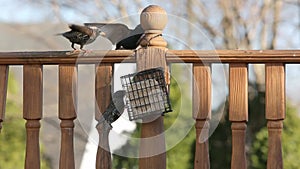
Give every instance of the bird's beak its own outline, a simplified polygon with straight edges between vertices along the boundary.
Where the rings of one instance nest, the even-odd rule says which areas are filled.
[[[105,33],[101,31],[100,34],[102,36],[106,36],[106,34]]]

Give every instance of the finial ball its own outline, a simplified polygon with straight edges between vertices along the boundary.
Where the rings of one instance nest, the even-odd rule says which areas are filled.
[[[142,27],[145,31],[145,33],[154,33],[161,34],[167,23],[167,14],[165,10],[159,6],[155,5],[150,5],[143,10],[140,16],[140,22]]]

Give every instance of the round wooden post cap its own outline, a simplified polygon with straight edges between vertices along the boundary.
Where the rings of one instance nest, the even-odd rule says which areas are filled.
[[[150,33],[161,34],[167,23],[167,14],[165,10],[159,6],[155,5],[149,5],[149,6],[145,8],[142,12],[140,16],[140,22],[142,27],[145,31],[145,33]]]

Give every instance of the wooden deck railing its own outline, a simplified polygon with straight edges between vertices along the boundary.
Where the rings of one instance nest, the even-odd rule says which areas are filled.
[[[99,108],[95,112],[98,120],[110,101],[111,81],[113,77],[113,69],[114,63],[128,62],[137,63],[137,69],[142,70],[152,67],[161,66],[167,68],[166,64],[177,63],[192,63],[194,80],[193,87],[193,117],[196,122],[196,144],[194,169],[206,169],[210,168],[208,140],[202,140],[201,133],[204,138],[208,136],[209,124],[211,113],[211,98],[212,94],[211,71],[211,65],[215,63],[229,63],[229,119],[232,123],[231,127],[232,133],[232,152],[231,169],[247,169],[245,144],[248,115],[248,63],[261,63],[266,65],[266,115],[269,138],[269,145],[267,169],[278,169],[283,168],[281,140],[281,135],[285,113],[285,64],[292,63],[300,63],[300,50],[269,50],[265,51],[247,50],[227,50],[205,51],[179,50],[166,50],[166,43],[162,37],[152,39],[159,31],[151,32],[149,28],[141,44],[144,48],[134,51],[129,50],[111,51],[96,51],[84,53],[72,53],[65,51],[35,52],[0,52],[0,126],[4,119],[6,96],[8,69],[10,65],[23,65],[24,82],[23,87],[23,116],[26,121],[26,146],[25,169],[40,169],[39,133],[40,129],[40,121],[43,116],[42,112],[43,84],[43,65],[59,65],[59,112],[58,117],[61,121],[60,169],[75,169],[74,156],[73,132],[76,116],[77,94],[77,64],[96,64],[95,95]],[[163,118],[159,118],[151,122],[142,124],[142,131],[141,136],[144,138],[159,135],[155,142],[141,141],[139,168],[144,169],[166,169],[165,139],[163,133]],[[110,154],[99,145],[95,165],[97,169],[107,169],[111,167]],[[99,144],[108,146],[103,137],[108,137],[99,130]],[[157,28],[163,30],[164,25]],[[148,153],[158,154],[153,156]]]
[[[40,129],[40,120],[42,119],[43,77],[43,65],[55,64],[59,66],[59,118],[61,121],[61,136],[60,169],[70,169],[75,168],[74,163],[73,131],[74,125],[73,120],[76,119],[76,91],[77,64],[95,64],[97,71],[95,84],[96,92],[96,98],[100,109],[96,113],[96,119],[98,119],[109,103],[110,97],[111,82],[114,63],[119,63],[123,61],[135,63],[141,54],[148,53],[147,57],[151,55],[165,56],[166,64],[175,63],[179,61],[193,64],[193,73],[195,81],[194,91],[193,102],[194,107],[193,117],[196,121],[196,138],[199,138],[201,131],[208,131],[211,109],[211,64],[218,63],[229,63],[229,118],[232,123],[232,168],[242,169],[246,167],[245,139],[248,116],[248,70],[247,68],[249,63],[264,63],[266,66],[266,115],[269,138],[268,169],[279,168],[283,168],[282,154],[281,149],[281,134],[283,126],[283,121],[285,117],[285,64],[290,63],[300,63],[300,50],[274,50],[270,51],[242,50],[191,51],[179,51],[175,50],[163,51],[150,47],[139,52],[125,50],[117,51],[110,51],[106,53],[102,51],[94,51],[83,56],[77,56],[81,54],[68,55],[65,51],[55,52],[19,52],[0,53],[0,121],[1,123],[4,119],[8,71],[9,65],[23,65],[24,82],[23,87],[24,96],[23,101],[23,116],[26,121],[26,130],[27,134],[26,145],[26,152],[25,169],[40,169],[39,133]],[[208,145],[209,139],[202,143],[199,139],[196,144],[195,160],[194,164],[196,169],[209,168],[210,165],[209,160]],[[110,156],[103,157],[107,152],[99,146],[97,157],[97,169],[109,168],[110,160]],[[157,163],[165,163],[165,155],[152,163],[147,163],[148,158],[142,158],[144,161],[141,168],[150,168]],[[159,128],[163,124],[157,123],[154,125]],[[164,165],[158,168],[164,168]],[[151,62],[147,61],[147,65]]]

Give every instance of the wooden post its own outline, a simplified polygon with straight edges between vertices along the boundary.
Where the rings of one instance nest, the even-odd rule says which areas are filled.
[[[282,147],[281,134],[283,127],[283,121],[285,117],[285,68],[284,64],[280,63],[275,63],[273,64],[266,64],[266,118],[268,121],[267,125],[268,129],[269,138],[268,139],[268,152],[267,169],[283,169],[282,151]]]
[[[61,121],[61,147],[60,156],[59,169],[75,169],[74,153],[73,136],[74,123],[73,120],[77,117],[76,113],[77,99],[77,67],[73,64],[68,65],[64,64],[59,66],[59,118]]]
[[[247,169],[246,156],[245,144],[246,138],[246,130],[247,126],[246,122],[248,121],[248,79],[247,64],[230,64],[229,71],[229,88],[230,92],[229,97],[229,119],[232,123],[231,127],[232,131],[232,150],[231,169]]]
[[[209,139],[208,141],[209,133],[209,121],[211,117],[211,70],[210,65],[204,65],[200,63],[196,63],[198,64],[193,64],[193,73],[194,77],[193,90],[193,117],[196,121],[195,127],[196,129],[196,147],[194,165],[195,169],[210,169],[209,150]]]
[[[141,25],[145,31],[145,34],[143,38],[140,43],[143,49],[139,49],[136,54],[137,70],[140,71],[156,67],[160,67],[167,68],[165,58],[166,52],[165,48],[167,45],[166,41],[162,38],[161,34],[166,24],[167,20],[167,16],[165,11],[161,7],[153,5],[150,5],[142,11],[141,16]],[[143,119],[143,122],[141,130],[141,134],[139,168],[142,169],[166,169],[166,156],[164,130],[163,117],[159,116],[149,122],[148,119]]]
[[[95,93],[96,97],[96,104],[95,117],[98,122],[102,117],[102,114],[110,103],[111,97],[111,84],[113,76],[113,64],[109,63],[105,64],[106,63],[101,63],[100,65],[96,66]],[[96,169],[112,169],[111,155],[109,146],[109,142],[108,138],[110,130],[110,126],[106,126],[105,123],[103,123],[97,126],[97,130],[99,134],[99,142],[96,159]]]
[[[3,120],[4,122],[5,114],[6,103],[7,89],[8,78],[9,66],[7,65],[0,65],[0,132],[1,134],[2,124]]]
[[[24,77],[23,86],[23,119],[27,120],[26,125],[26,150],[25,165],[25,169],[40,169],[40,153],[39,140],[40,120],[42,117],[43,93],[43,69],[42,65],[24,65],[23,70],[23,79]]]

